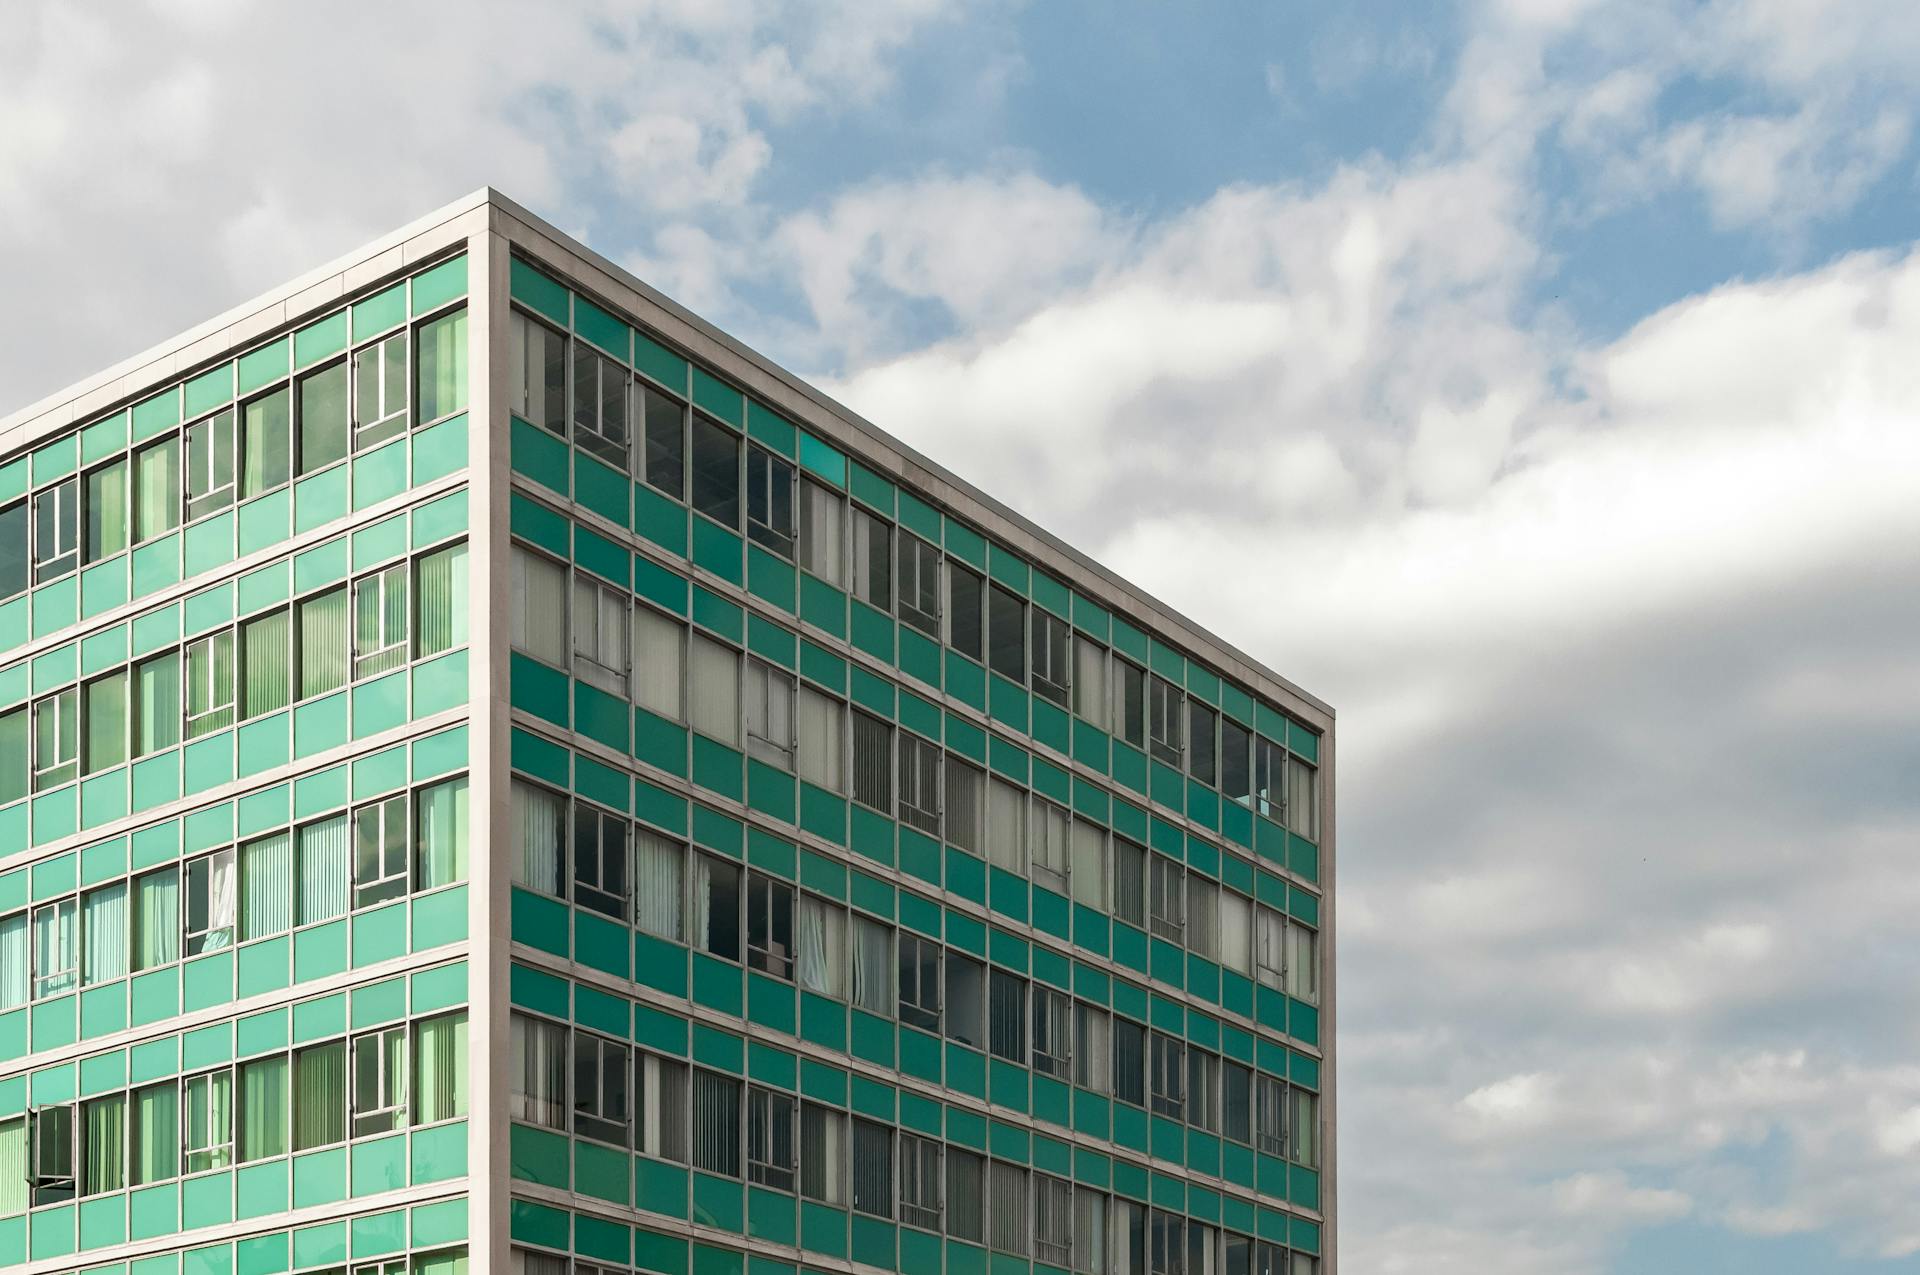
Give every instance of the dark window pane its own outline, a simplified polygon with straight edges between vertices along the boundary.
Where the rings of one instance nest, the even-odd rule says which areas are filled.
[[[735,436],[719,425],[695,415],[692,425],[691,503],[694,508],[730,528],[738,529],[740,521],[739,476],[739,445]]]
[[[1025,682],[1025,603],[997,585],[991,588],[989,617],[988,656],[992,670],[1016,682]]]
[[[682,498],[684,490],[685,451],[685,409],[681,403],[649,387],[644,387],[644,477],[646,482],[676,499]]]
[[[977,661],[983,659],[983,618],[982,614],[984,582],[980,576],[949,561],[949,578],[950,644],[959,652]]]

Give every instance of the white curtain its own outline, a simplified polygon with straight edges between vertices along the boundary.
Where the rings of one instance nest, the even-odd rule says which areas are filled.
[[[995,777],[989,784],[988,854],[992,863],[1010,872],[1023,875],[1026,870],[1025,837],[1025,791]]]
[[[683,673],[686,627],[643,605],[635,608],[633,620],[633,672],[634,698],[640,706],[661,717],[676,721],[683,720]]]
[[[798,899],[797,922],[797,978],[802,989],[837,998],[844,998],[844,912],[836,906],[809,895],[802,894]]]
[[[1075,901],[1097,910],[1104,910],[1106,905],[1106,863],[1104,831],[1091,822],[1076,818],[1071,822],[1072,858],[1070,878],[1071,894]]]
[[[643,827],[635,827],[634,834],[636,856],[634,899],[637,925],[646,932],[676,942],[682,939],[682,910],[684,894],[684,850],[682,846]]]
[[[303,925],[332,919],[346,914],[351,884],[350,861],[350,824],[345,813],[299,830],[298,921]]]
[[[1246,897],[1229,890],[1221,890],[1220,895],[1220,945],[1222,962],[1228,968],[1249,977],[1252,971],[1251,902]]]
[[[696,634],[690,639],[690,693],[691,723],[694,729],[729,746],[738,747],[740,727],[739,689],[739,654],[735,651]]]
[[[1028,1175],[1025,1169],[997,1161],[990,1164],[990,1203],[989,1222],[992,1248],[1008,1253],[1025,1255],[1028,1249]]]
[[[513,1073],[509,1113],[512,1118],[562,1130],[567,1127],[566,1094],[567,1030],[560,1025],[514,1013],[511,1018]]]
[[[83,980],[90,985],[122,978],[128,971],[129,926],[126,883],[118,883],[91,892],[85,896],[83,922],[84,947]]]
[[[856,914],[853,920],[852,973],[853,1002],[858,1007],[878,1014],[891,1016],[895,1010],[893,985],[892,932],[890,927]]]
[[[135,881],[135,942],[134,946],[135,968],[144,970],[170,963],[178,958],[180,931],[178,904],[178,873],[176,869],[167,869],[142,876]]]
[[[566,802],[556,794],[515,780],[511,787],[515,852],[513,863],[515,883],[564,899],[566,893],[564,842]]]
[[[567,666],[565,634],[567,607],[566,570],[562,565],[515,544],[512,551],[512,641],[514,646],[535,658],[556,668]]]
[[[469,802],[468,779],[462,777],[434,785],[421,791],[417,799],[418,889],[426,890],[464,880],[467,876]]]
[[[207,932],[201,951],[209,952],[233,946],[238,903],[236,861],[233,851],[227,850],[208,856]]]
[[[0,1010],[12,1009],[27,1003],[29,970],[28,945],[28,915],[24,911],[0,920]]]
[[[1077,635],[1074,639],[1075,661],[1073,688],[1074,708],[1078,715],[1103,730],[1108,726],[1107,667],[1107,649]]]
[[[802,684],[798,690],[797,723],[797,768],[800,779],[832,792],[844,792],[844,748],[843,733],[844,709],[840,703]]]
[[[240,852],[240,937],[242,941],[282,933],[293,925],[293,872],[291,835],[285,831],[244,844]]]

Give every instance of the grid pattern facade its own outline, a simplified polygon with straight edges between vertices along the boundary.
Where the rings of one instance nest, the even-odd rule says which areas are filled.
[[[767,1274],[870,1269],[988,1275],[1315,1275],[1332,1270],[1331,713],[811,394],[490,192],[342,271],[324,306],[298,306],[178,377],[0,455],[0,521],[26,519],[20,587],[0,607],[0,1056],[0,1258],[35,1270],[247,1275],[339,1268]],[[165,1151],[149,1135],[155,1102],[174,1105]]]

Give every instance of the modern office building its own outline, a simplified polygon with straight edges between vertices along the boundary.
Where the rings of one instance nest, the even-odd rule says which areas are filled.
[[[756,1275],[872,1270],[931,1275],[1331,1275],[1335,1266],[1332,710],[510,202],[487,190],[0,423],[0,1266],[34,1275],[267,1275],[492,1271]]]

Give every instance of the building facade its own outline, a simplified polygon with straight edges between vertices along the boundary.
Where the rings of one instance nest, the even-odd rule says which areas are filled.
[[[492,1271],[760,1275],[869,1270],[962,1275],[1331,1275],[1335,1268],[1332,710],[493,192],[486,191],[0,423],[0,1267],[41,1275],[265,1275]]]

